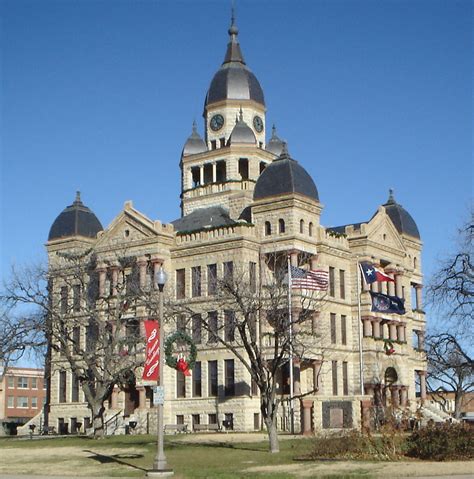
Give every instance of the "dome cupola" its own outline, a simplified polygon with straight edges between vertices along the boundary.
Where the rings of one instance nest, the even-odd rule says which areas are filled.
[[[265,106],[263,91],[256,77],[246,65],[237,39],[238,33],[238,29],[235,23],[234,15],[232,15],[231,25],[228,31],[230,38],[224,60],[220,68],[213,77],[205,99],[205,109],[210,104],[226,100],[252,100],[264,106]]]
[[[389,197],[386,203],[382,205],[390,219],[399,233],[408,235],[418,239],[420,239],[420,234],[417,225],[412,217],[401,205],[396,202],[393,189],[389,189]]]
[[[182,156],[186,156],[201,153],[207,150],[206,144],[197,131],[196,123],[194,120],[191,134],[185,143],[184,148],[183,146]]]
[[[54,221],[50,229],[48,237],[48,241],[69,237],[80,236],[90,238],[95,238],[98,232],[102,231],[103,227],[93,212],[81,202],[80,192],[77,192],[75,200],[72,205],[65,208]]]
[[[258,200],[269,197],[286,194],[297,193],[305,196],[319,203],[319,197],[317,188],[312,178],[298,162],[290,157],[285,141],[283,143],[282,151],[279,157],[270,164],[260,175],[256,183],[254,191],[254,200]]]
[[[276,129],[275,125],[273,125],[272,130],[272,135],[270,139],[266,145],[265,149],[270,152],[279,157],[281,153],[283,148],[283,144],[284,142],[278,137],[276,133]]]
[[[250,144],[255,145],[257,140],[253,131],[243,119],[243,113],[241,108],[239,114],[240,115],[236,119],[236,123],[229,138],[229,144],[235,144],[239,143]]]

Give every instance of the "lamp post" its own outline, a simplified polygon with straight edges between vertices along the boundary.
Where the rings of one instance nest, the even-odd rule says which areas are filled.
[[[157,453],[154,460],[152,471],[148,471],[147,476],[152,477],[165,477],[173,475],[173,470],[168,468],[167,467],[167,462],[164,450],[164,434],[163,419],[164,397],[164,384],[163,380],[164,360],[164,350],[163,341],[164,337],[163,324],[163,290],[168,277],[166,273],[161,266],[155,276],[155,283],[158,287],[159,291],[159,316],[158,320],[159,328],[159,373],[157,385],[163,395],[163,399],[157,404]]]

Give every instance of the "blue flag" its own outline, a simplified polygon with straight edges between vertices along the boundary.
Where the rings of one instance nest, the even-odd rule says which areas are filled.
[[[373,312],[392,313],[401,315],[405,314],[404,299],[399,298],[395,296],[391,296],[380,293],[370,292],[371,297],[372,301],[372,306],[371,311]]]

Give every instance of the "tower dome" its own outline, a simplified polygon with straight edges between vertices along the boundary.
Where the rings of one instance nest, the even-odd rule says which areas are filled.
[[[272,130],[272,135],[270,139],[266,145],[265,149],[270,152],[276,155],[276,156],[280,156],[281,153],[283,149],[283,144],[284,142],[278,137],[276,133],[276,129],[275,125],[273,125]]]
[[[97,233],[103,230],[101,223],[90,209],[82,203],[80,196],[80,192],[77,192],[75,200],[72,205],[65,208],[54,221],[50,229],[48,237],[48,241],[67,237],[78,236],[93,238],[97,237]]]
[[[213,77],[205,99],[205,108],[210,104],[225,100],[253,100],[265,107],[264,95],[260,84],[255,76],[246,65],[237,39],[238,33],[238,29],[235,23],[234,16],[232,15],[231,26],[228,31],[230,38],[224,60],[220,68]]]
[[[257,200],[273,196],[292,193],[297,193],[305,196],[315,201],[319,202],[319,197],[317,188],[312,178],[298,162],[290,157],[287,148],[286,143],[283,143],[283,149],[280,156],[269,165],[261,174],[256,183],[254,191],[254,200]]]
[[[203,152],[207,150],[206,144],[197,131],[196,123],[194,120],[191,134],[185,143],[184,148],[183,146],[182,156],[186,156],[196,154]]]
[[[236,123],[233,129],[229,138],[229,144],[243,143],[255,145],[256,143],[256,138],[254,133],[248,125],[243,119],[243,113],[241,108],[240,110],[239,116],[236,120]]]
[[[391,188],[389,191],[389,197],[386,203],[382,205],[397,230],[400,234],[404,234],[420,239],[420,234],[417,225],[412,217],[401,205],[397,203],[394,197],[394,192]]]

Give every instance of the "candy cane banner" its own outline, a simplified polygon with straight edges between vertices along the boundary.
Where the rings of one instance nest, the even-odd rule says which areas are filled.
[[[145,380],[158,380],[159,372],[160,351],[159,348],[159,327],[158,322],[149,320],[144,322],[146,334],[146,357],[142,379]]]

